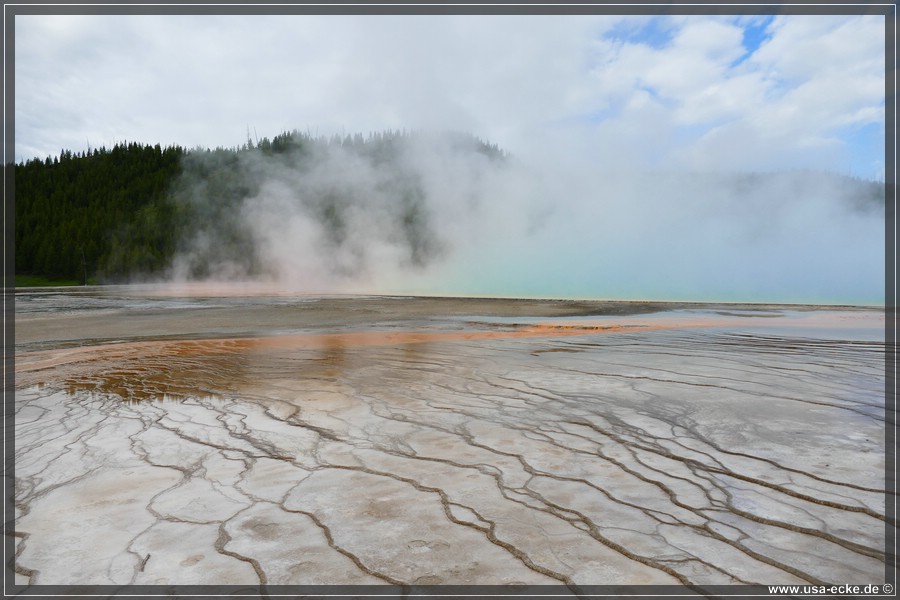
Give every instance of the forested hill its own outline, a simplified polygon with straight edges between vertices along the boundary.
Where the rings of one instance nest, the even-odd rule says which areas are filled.
[[[63,150],[61,156],[15,164],[15,274],[100,283],[146,278],[164,274],[178,252],[190,257],[187,276],[200,277],[215,275],[214,265],[231,261],[246,276],[262,272],[251,235],[243,220],[241,208],[245,199],[256,197],[274,165],[281,165],[297,179],[312,178],[316,167],[337,150],[393,175],[383,183],[387,194],[393,195],[401,235],[410,245],[413,263],[426,257],[430,243],[422,228],[424,198],[413,174],[397,166],[400,151],[423,135],[403,131],[325,138],[294,131],[247,143],[240,148],[192,149],[126,143],[77,154]],[[347,190],[331,189],[327,184],[314,189],[311,210],[337,244],[341,241],[344,213],[348,206]],[[465,134],[442,134],[442,141],[462,154],[475,154],[490,161],[504,161],[505,154],[496,146]]]
[[[179,175],[185,151],[178,147],[147,146],[133,143],[76,154],[64,150],[59,157],[29,161],[15,166],[15,263],[17,275],[32,275],[81,281],[103,279],[138,271],[152,272],[162,268],[175,250],[177,231],[176,209],[170,194],[172,182]]]
[[[468,134],[432,134],[391,132],[324,138],[293,131],[230,149],[192,149],[127,143],[77,154],[64,150],[61,156],[15,164],[15,275],[93,283],[108,283],[175,275],[188,278],[245,278],[269,274],[291,262],[342,278],[383,268],[386,255],[402,269],[420,269],[440,258],[449,246],[452,217],[462,211],[476,211],[479,204],[494,202],[499,191],[515,197],[521,190],[522,165],[514,168],[503,150]],[[795,171],[780,173],[728,174],[658,174],[646,192],[690,203],[697,194],[712,195],[722,210],[765,211],[802,197],[814,203],[820,198],[835,197],[849,210],[876,214],[884,209],[884,184],[833,174]],[[499,173],[510,191],[498,189]],[[563,202],[564,198],[547,198],[546,203]]]

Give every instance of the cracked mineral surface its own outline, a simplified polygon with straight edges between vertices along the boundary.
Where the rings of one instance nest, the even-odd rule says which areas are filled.
[[[588,584],[873,583],[885,580],[884,312],[873,309],[426,298],[212,295],[132,287],[18,292],[16,296],[15,492],[16,574],[20,584]]]

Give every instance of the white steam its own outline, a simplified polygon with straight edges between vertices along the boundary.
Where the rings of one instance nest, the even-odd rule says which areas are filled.
[[[172,267],[176,279],[188,277],[199,256],[210,264],[203,277],[270,281],[286,288],[314,292],[339,292],[769,302],[880,304],[884,293],[884,210],[879,184],[812,172],[756,174],[679,174],[656,172],[607,172],[512,157],[498,161],[451,136],[419,134],[404,138],[391,160],[378,160],[337,144],[318,146],[312,157],[241,152],[235,173],[256,180],[251,192],[237,202],[237,214],[260,269],[253,271],[239,253],[226,256],[221,252],[223,233],[211,225],[199,230]],[[208,193],[194,203],[213,202]]]

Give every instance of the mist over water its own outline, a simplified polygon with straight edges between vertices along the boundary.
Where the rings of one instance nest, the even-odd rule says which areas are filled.
[[[278,149],[251,147],[235,153],[189,152],[175,196],[198,217],[172,267],[171,279],[259,281],[308,292],[376,293],[853,304],[882,305],[884,290],[884,185],[810,170],[773,173],[682,173],[658,170],[604,170],[581,157],[545,157],[506,155],[495,147],[465,134],[403,133],[315,140],[305,135],[280,136]]]

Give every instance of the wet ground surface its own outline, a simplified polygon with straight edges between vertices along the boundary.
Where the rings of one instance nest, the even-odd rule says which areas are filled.
[[[81,294],[30,291],[17,295],[16,428],[16,567],[18,583],[49,584],[587,584],[876,583],[884,580],[884,312],[844,308],[714,306],[599,303],[351,297],[165,295],[142,289],[118,288]]]

